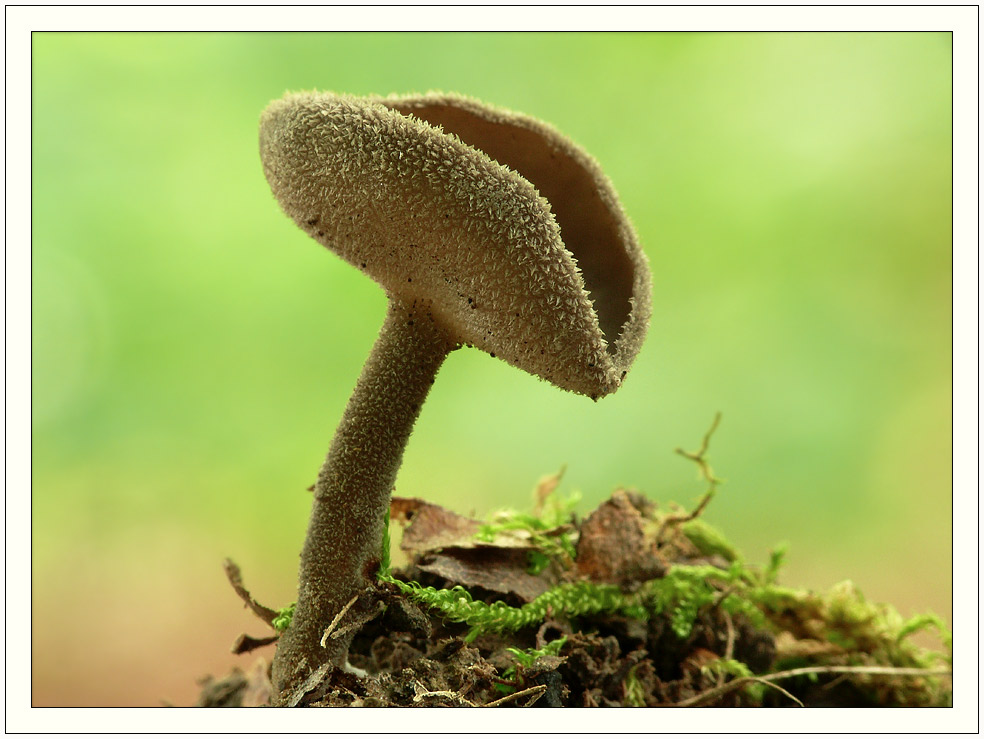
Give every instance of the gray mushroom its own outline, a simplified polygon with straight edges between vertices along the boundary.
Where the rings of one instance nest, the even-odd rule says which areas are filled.
[[[301,558],[297,607],[290,627],[280,638],[274,664],[274,683],[281,691],[297,685],[322,664],[345,665],[349,639],[321,639],[330,622],[368,585],[378,564],[383,522],[405,445],[434,377],[449,351],[471,345],[564,389],[597,399],[619,388],[644,339],[650,315],[650,278],[647,261],[610,183],[593,159],[553,128],[534,119],[456,95],[433,94],[399,97],[356,97],[327,93],[298,93],[272,102],[261,116],[260,149],[265,175],[281,207],[306,233],[381,284],[389,299],[386,319],[349,402],[316,483],[313,510]]]

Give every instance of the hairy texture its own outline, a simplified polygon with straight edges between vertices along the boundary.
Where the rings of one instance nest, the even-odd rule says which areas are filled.
[[[610,183],[590,157],[554,129],[530,118],[455,95],[362,98],[326,93],[300,93],[272,102],[260,119],[260,151],[265,175],[282,208],[305,232],[383,285],[391,302],[386,323],[350,401],[316,485],[314,508],[302,556],[297,606],[291,624],[281,637],[273,667],[275,687],[290,692],[327,665],[344,666],[349,642],[344,637],[322,636],[337,617],[360,618],[357,596],[376,571],[382,522],[406,442],[432,380],[447,353],[461,344],[474,345],[560,387],[595,398],[617,390],[641,345],[650,314],[650,280],[647,262]]]
[[[462,343],[475,346],[560,387],[596,398],[616,390],[642,344],[650,313],[650,278],[646,260],[612,187],[593,159],[554,129],[531,118],[456,96],[435,94],[416,97],[361,98],[325,93],[300,93],[273,102],[262,115],[260,144],[266,177],[283,208],[304,231],[382,284],[390,295],[431,299],[435,316]]]
[[[325,630],[351,599],[362,591],[377,569],[383,519],[408,437],[442,361],[455,345],[434,322],[427,305],[392,300],[382,330],[349,402],[315,486],[315,499],[301,560],[298,599],[291,626],[281,635],[274,664],[274,683],[280,690],[296,684],[322,664],[344,665],[351,635],[321,640]]]

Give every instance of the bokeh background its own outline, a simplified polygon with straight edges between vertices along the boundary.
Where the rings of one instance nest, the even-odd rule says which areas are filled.
[[[257,121],[265,104],[288,90],[319,88],[359,94],[441,90],[458,91],[550,121],[593,154],[612,178],[647,250],[655,277],[654,319],[648,341],[620,392],[597,403],[560,391],[477,351],[456,351],[443,366],[405,457],[396,490],[480,515],[501,507],[527,508],[536,479],[567,464],[561,492],[581,491],[585,512],[619,486],[633,486],[660,500],[692,505],[704,488],[674,447],[696,448],[717,410],[724,414],[709,456],[726,483],[706,514],[755,562],[782,540],[791,545],[784,583],[819,588],[851,578],[871,600],[892,602],[906,615],[929,610],[951,618],[951,43],[949,34],[148,34],[38,33],[33,36],[32,323],[32,684],[34,705],[153,705],[194,702],[199,676],[253,663],[228,651],[239,632],[264,633],[223,580],[222,558],[233,556],[259,600],[276,607],[291,601],[313,479],[383,317],[384,296],[374,283],[312,242],[281,213],[264,181],[257,154]]]

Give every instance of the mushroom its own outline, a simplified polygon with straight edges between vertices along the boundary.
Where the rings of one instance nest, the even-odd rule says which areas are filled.
[[[280,691],[296,687],[320,666],[346,666],[350,636],[325,637],[326,628],[364,591],[378,566],[383,522],[406,442],[439,367],[449,352],[467,344],[563,388],[596,399],[618,389],[644,338],[650,314],[650,278],[647,261],[610,182],[590,156],[553,128],[532,118],[456,95],[364,97],[306,91],[273,101],[261,115],[260,152],[265,175],[279,204],[303,231],[381,284],[389,299],[385,321],[338,427],[315,486],[313,509],[301,557],[297,603],[292,623],[280,638],[273,666],[274,683]]]

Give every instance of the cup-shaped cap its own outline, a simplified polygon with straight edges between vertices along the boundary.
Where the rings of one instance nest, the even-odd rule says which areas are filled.
[[[419,96],[362,98],[328,93],[292,93],[268,105],[261,118],[260,151],[266,178],[283,209],[308,234],[380,283],[390,295],[425,308],[458,342],[474,346],[565,389],[596,398],[616,390],[643,342],[650,314],[650,275],[645,257],[611,184],[594,160],[555,129],[532,118],[455,95],[431,94]]]

